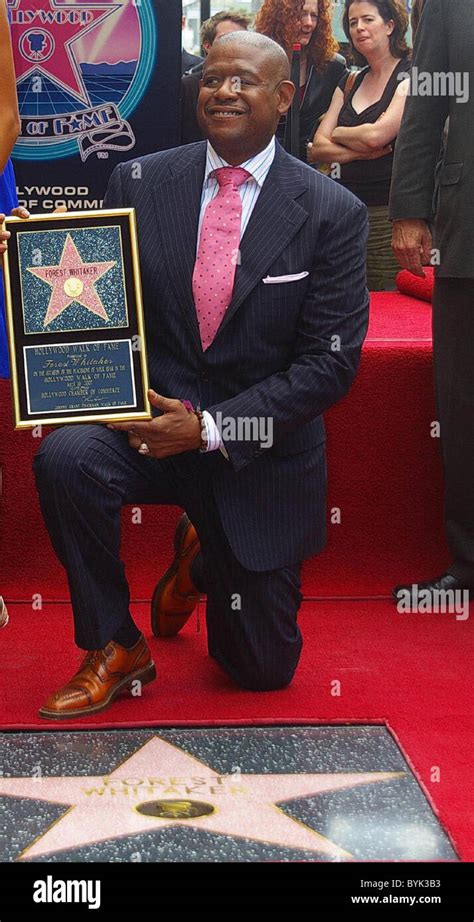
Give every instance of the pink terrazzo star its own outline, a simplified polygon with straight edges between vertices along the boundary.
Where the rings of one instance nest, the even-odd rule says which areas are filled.
[[[215,834],[237,837],[322,854],[329,860],[346,861],[354,859],[351,854],[303,823],[286,814],[278,805],[294,799],[357,786],[387,781],[403,776],[403,772],[263,774],[220,775],[207,765],[174,745],[156,737],[147,742],[107,777],[0,778],[0,794],[62,804],[70,809],[22,852],[21,859],[42,856],[112,839],[174,827],[192,827]],[[162,804],[203,803],[210,809],[207,815],[193,816],[166,816],[150,816],[136,811],[141,804],[158,801]]]
[[[83,261],[73,240],[71,234],[68,233],[59,265],[54,266],[30,267],[28,271],[52,287],[52,292],[43,324],[44,329],[75,301],[94,314],[109,322],[109,317],[94,284],[116,265],[116,261],[89,263]]]

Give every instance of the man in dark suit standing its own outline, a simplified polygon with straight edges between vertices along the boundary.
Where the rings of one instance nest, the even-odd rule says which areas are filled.
[[[200,563],[207,597],[208,651],[241,687],[260,690],[280,689],[291,681],[303,645],[298,625],[301,560],[321,550],[325,542],[325,452],[322,413],[347,393],[357,369],[368,320],[368,294],[365,282],[366,209],[350,192],[286,154],[275,142],[275,131],[294,94],[287,57],[281,47],[264,36],[239,31],[217,40],[206,59],[198,117],[209,140],[117,166],[110,180],[105,205],[136,207],[151,382],[150,398],[157,415],[151,422],[130,425],[63,427],[45,439],[34,463],[42,510],[54,547],[68,574],[78,645],[88,651],[80,671],[45,703],[39,713],[47,719],[69,718],[104,710],[124,688],[153,680],[155,669],[148,646],[130,616],[128,586],[120,556],[120,513],[123,503],[177,503],[185,509],[199,536],[189,556],[194,529],[186,519],[178,535],[175,568],[158,594],[155,634],[166,619],[176,616],[165,589],[180,591],[182,570],[188,579],[190,559]],[[190,612],[178,612],[178,628]]]
[[[393,247],[400,264],[418,276],[424,276],[422,266],[433,262],[437,265],[433,304],[433,340],[437,404],[440,424],[446,488],[445,514],[446,534],[454,558],[446,573],[417,585],[426,593],[436,594],[441,590],[474,591],[474,238],[473,234],[474,204],[474,13],[472,0],[426,0],[416,35],[410,93],[397,143],[393,174],[390,215],[394,222]],[[447,144],[441,170],[437,169],[447,118],[449,122]],[[394,588],[394,598],[413,590],[403,585]],[[436,213],[432,221],[433,199],[437,199]],[[439,175],[439,192],[434,196],[438,171]],[[434,240],[430,231],[434,224]]]

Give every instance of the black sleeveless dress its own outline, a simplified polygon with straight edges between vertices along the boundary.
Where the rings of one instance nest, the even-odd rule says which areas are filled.
[[[341,166],[341,175],[338,181],[352,192],[368,206],[388,205],[394,153],[392,153],[376,160],[359,160]],[[352,101],[354,96],[370,68],[366,67],[358,74],[351,92],[339,115],[338,126],[345,127],[356,127],[364,124],[375,123],[387,109],[392,101],[403,74],[410,74],[410,57],[405,57],[399,61],[386,86],[381,98],[358,114],[353,108]],[[344,91],[347,77],[339,82],[339,87]],[[391,146],[395,148],[395,140]]]

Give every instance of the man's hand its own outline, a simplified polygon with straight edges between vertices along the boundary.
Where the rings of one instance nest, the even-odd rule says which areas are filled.
[[[10,232],[4,229],[0,229],[0,258],[6,252],[8,240],[11,236]],[[26,219],[30,217],[29,211],[20,205],[12,210],[11,216]],[[5,214],[0,214],[0,227],[2,227],[5,220]]]
[[[148,390],[148,399],[154,408],[162,411],[163,415],[155,418],[151,422],[123,423],[116,423],[108,425],[110,429],[128,432],[130,446],[138,450],[143,442],[148,446],[149,452],[148,456],[161,459],[188,451],[200,449],[201,443],[201,428],[199,420],[194,413],[188,411],[180,400],[162,397],[152,390]]]
[[[402,268],[408,269],[411,273],[418,277],[425,278],[425,274],[422,267],[430,264],[433,244],[432,235],[426,221],[418,219],[394,220],[392,242],[392,249],[397,260]]]

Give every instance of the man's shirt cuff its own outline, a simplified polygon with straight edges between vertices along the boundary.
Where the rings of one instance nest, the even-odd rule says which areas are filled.
[[[219,430],[215,421],[211,414],[207,411],[203,410],[203,417],[206,429],[207,445],[206,452],[218,450],[222,447],[222,441]]]

